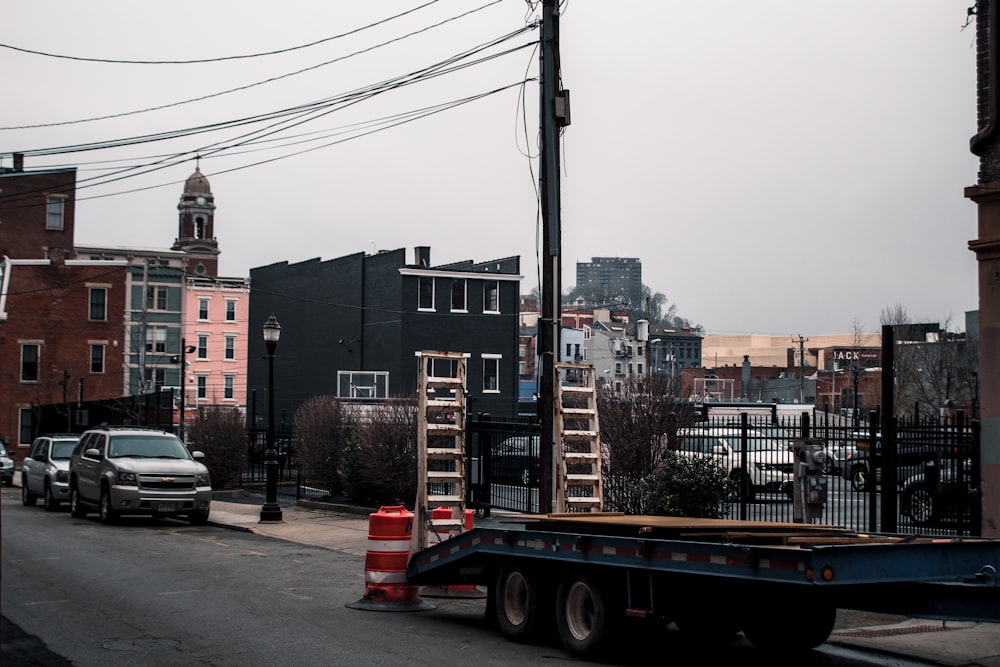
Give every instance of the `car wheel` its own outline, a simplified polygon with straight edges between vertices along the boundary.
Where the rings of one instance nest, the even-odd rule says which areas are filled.
[[[852,489],[859,492],[864,492],[867,488],[867,471],[865,467],[861,466],[857,466],[852,470],[851,479]]]
[[[26,476],[22,476],[22,493],[21,491],[22,503],[25,506],[35,506],[37,498],[34,494],[30,492]]]
[[[207,524],[209,517],[209,511],[207,510],[189,513],[187,516],[188,520],[191,525],[203,525]]]
[[[116,523],[118,518],[118,513],[113,509],[110,491],[107,487],[103,487],[101,491],[99,510],[100,519],[102,523],[108,525]]]
[[[909,516],[914,524],[923,526],[932,523],[936,517],[937,505],[934,495],[929,488],[923,485],[917,485],[905,492],[902,501],[902,512]]]
[[[44,506],[47,511],[53,511],[57,510],[59,506],[59,502],[52,493],[51,484],[46,481],[44,489]]]
[[[75,518],[86,518],[87,514],[87,510],[80,502],[78,490],[75,485],[71,486],[70,497],[70,505],[71,515]]]
[[[530,486],[531,482],[531,472],[529,466],[524,466],[521,471],[520,477],[520,481],[521,485],[526,486]]]

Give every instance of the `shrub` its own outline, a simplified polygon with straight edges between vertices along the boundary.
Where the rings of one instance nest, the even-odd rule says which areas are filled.
[[[332,396],[313,396],[299,407],[294,418],[296,449],[304,476],[310,483],[322,486],[330,496],[337,497],[343,493],[344,483],[342,466],[344,454],[356,440],[357,420],[354,412],[340,400]]]
[[[412,509],[416,498],[417,480],[416,444],[417,436],[417,416],[415,399],[397,397],[371,406],[357,425],[357,438],[345,452],[343,467],[346,494],[354,501],[372,505],[404,505]]]
[[[685,456],[669,450],[663,454],[659,467],[637,484],[644,514],[709,518],[722,518],[725,514],[728,493],[728,477],[726,469],[713,458],[706,456]]]
[[[197,419],[190,424],[187,430],[187,438],[190,442],[189,449],[193,451],[200,450],[205,454],[205,464],[209,470],[213,487],[217,489],[239,487],[242,471],[245,465],[246,445],[247,439],[243,413],[238,408],[222,406],[206,406],[199,409]]]

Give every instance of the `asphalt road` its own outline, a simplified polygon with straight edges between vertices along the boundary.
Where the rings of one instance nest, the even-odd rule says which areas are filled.
[[[2,573],[0,597],[4,665],[218,665],[468,665],[551,664],[553,660],[575,662],[559,644],[525,645],[507,641],[485,622],[484,600],[434,600],[435,610],[419,612],[372,612],[348,608],[363,593],[363,557],[210,526],[195,527],[173,520],[129,519],[117,526],[104,526],[94,517],[74,520],[66,510],[54,513],[21,506],[17,489],[2,489]],[[662,630],[623,642],[612,664],[635,665],[672,663],[681,667],[709,662],[748,665],[852,665],[880,663],[872,658],[822,650],[793,655],[763,655],[740,638],[718,646],[691,645],[675,630]]]

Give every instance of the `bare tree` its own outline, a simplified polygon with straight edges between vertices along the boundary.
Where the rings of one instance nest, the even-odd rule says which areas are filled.
[[[232,488],[238,486],[245,461],[247,437],[245,427],[245,417],[239,408],[227,406],[206,406],[199,409],[198,418],[191,423],[187,431],[191,449],[204,451],[206,457],[204,462],[209,469],[213,488]]]
[[[294,421],[296,446],[303,471],[311,482],[322,485],[332,497],[341,496],[344,485],[342,463],[344,452],[356,438],[356,420],[341,400],[329,395],[318,395],[310,398],[296,410]]]
[[[374,504],[401,504],[412,507],[416,499],[417,481],[416,443],[417,439],[417,421],[416,398],[412,397],[397,397],[372,405],[363,418],[359,420],[357,441],[346,453],[344,462],[345,488],[353,501]]]

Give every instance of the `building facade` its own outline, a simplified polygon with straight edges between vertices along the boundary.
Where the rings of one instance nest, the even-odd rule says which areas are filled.
[[[281,326],[281,336],[274,356],[275,419],[289,423],[298,407],[313,395],[330,395],[349,400],[367,401],[414,394],[417,382],[417,354],[424,350],[463,352],[467,357],[467,404],[471,411],[513,415],[517,406],[519,350],[518,346],[519,260],[515,257],[480,263],[465,262],[438,266],[430,265],[430,248],[417,247],[412,264],[407,262],[404,248],[372,254],[359,253],[325,261],[317,259],[294,264],[284,262],[251,269],[248,403],[265,405],[268,377],[266,350],[261,333],[264,322],[273,314]]]

